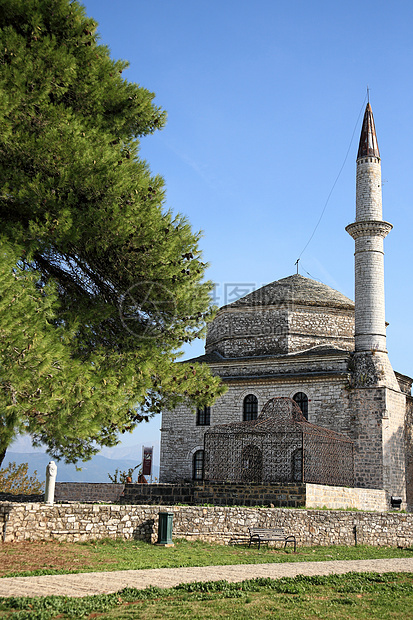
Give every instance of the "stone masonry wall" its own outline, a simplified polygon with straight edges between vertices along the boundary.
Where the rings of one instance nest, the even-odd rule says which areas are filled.
[[[383,489],[383,458],[382,435],[382,420],[385,410],[385,388],[358,388],[350,390],[349,397],[353,412],[352,423],[352,438],[355,443],[354,461],[355,473],[355,485],[358,487]]]
[[[90,483],[56,483],[55,503],[76,503],[75,497],[78,503],[110,503],[126,505],[170,505],[185,504],[189,505],[240,506],[252,506],[326,508],[332,509],[355,508],[359,510],[372,510],[376,511],[387,510],[390,506],[385,490],[329,486],[309,483],[271,484],[250,483],[246,484],[194,481],[189,483],[173,484],[119,484],[103,483],[98,485]],[[43,495],[13,495],[4,493],[0,495],[0,502],[27,503],[44,503]]]
[[[248,534],[248,527],[284,527],[287,532],[295,534],[299,546],[326,545],[344,545],[365,544],[379,546],[396,546],[407,547],[413,545],[413,515],[400,513],[371,513],[340,511],[297,510],[274,508],[250,508],[228,507],[83,505],[79,504],[47,506],[43,504],[18,504],[0,503],[0,537],[5,542],[17,542],[43,540],[80,541],[110,538],[137,539],[156,542],[159,511],[173,512],[173,538],[197,539],[226,544],[232,539],[244,539]]]
[[[125,485],[112,483],[90,483],[56,482],[55,489],[55,503],[68,501],[85,502],[119,502],[124,491]]]
[[[0,492],[0,502],[26,503],[31,502],[44,502],[44,493],[38,494],[30,494],[32,495],[24,494],[15,494],[3,492]]]
[[[340,487],[321,485],[306,483],[306,500],[305,504],[306,508],[320,508],[327,507],[330,509],[350,509],[380,511],[386,511],[389,507],[387,496],[385,491],[381,489],[368,489],[358,488]]]
[[[413,511],[413,398],[408,395],[407,402],[405,424],[405,446],[406,464],[405,462],[406,470],[406,499],[408,510]]]
[[[234,484],[211,482],[195,482],[184,484],[153,484],[149,485],[135,484],[127,484],[121,500],[121,504],[157,504],[161,505],[182,503],[193,505],[212,504],[216,506],[242,505],[247,506],[264,505],[276,507],[298,507],[305,506],[306,496],[306,484],[261,484],[257,483],[245,484]]]
[[[318,345],[322,345],[351,351],[354,350],[354,310],[349,310],[328,308],[323,311],[319,308],[305,307],[296,306],[290,316],[288,340],[288,352],[302,351]]]
[[[386,416],[383,417],[383,453],[384,475],[384,488],[388,491],[388,495],[401,496],[404,502],[406,498],[405,441],[404,435],[405,429],[406,405],[406,395],[402,393],[386,388],[385,392],[386,398]]]
[[[222,355],[229,358],[248,356],[287,353],[288,314],[287,310],[268,308],[263,309],[255,308],[245,308],[247,309],[226,310],[218,313],[208,330],[205,349],[206,353],[217,351]]]
[[[261,309],[256,307],[224,309],[219,312],[208,330],[205,349],[207,353],[217,351],[226,358],[234,358],[278,354],[301,351],[319,345],[324,345],[346,350],[354,350],[354,311],[349,309],[323,308],[297,305],[290,308],[280,308],[266,307]]]
[[[385,489],[389,496],[401,496],[405,502],[405,455],[404,422],[406,406],[406,395],[384,387],[366,387],[349,390],[349,395],[352,411],[352,430],[351,437],[355,443],[355,483],[357,487]]]

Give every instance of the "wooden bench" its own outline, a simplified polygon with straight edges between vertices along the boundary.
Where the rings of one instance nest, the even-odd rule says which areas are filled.
[[[296,539],[294,535],[286,535],[283,528],[266,528],[254,527],[252,528],[248,528],[250,538],[249,543],[249,547],[254,543],[258,543],[258,550],[260,547],[261,543],[269,542],[280,541],[284,542],[284,550],[288,542],[293,542],[294,546],[294,554],[296,551]]]

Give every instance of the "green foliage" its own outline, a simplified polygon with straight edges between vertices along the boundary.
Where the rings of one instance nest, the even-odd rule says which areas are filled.
[[[357,619],[411,617],[413,610],[413,575],[392,573],[384,575],[372,573],[361,574],[350,573],[345,575],[315,576],[311,577],[301,576],[278,579],[252,579],[237,583],[229,583],[223,580],[210,582],[183,584],[170,588],[149,587],[145,589],[125,588],[117,593],[77,598],[54,596],[30,598],[14,597],[0,599],[0,611],[4,610],[2,617],[12,617],[6,612],[15,613],[14,618],[48,620],[54,618],[80,618],[103,613],[105,618],[159,617],[176,618],[186,617],[207,618],[308,618],[326,618],[340,620],[344,617]]]
[[[20,325],[30,331],[31,321],[44,317],[43,330],[33,329],[29,339],[36,340],[39,363],[34,365],[34,377],[27,391],[15,389],[12,379],[2,372],[5,388],[0,419],[0,455],[10,442],[14,417],[15,430],[29,432],[37,442],[44,442],[53,456],[71,461],[92,456],[103,445],[114,445],[118,432],[130,431],[142,419],[187,400],[195,407],[211,403],[224,389],[204,365],[175,364],[181,345],[203,335],[212,314],[210,299],[211,282],[204,282],[205,267],[198,247],[199,233],[193,233],[186,219],[165,209],[165,185],[138,156],[139,138],[162,128],[167,117],[164,111],[153,103],[154,94],[122,77],[128,63],[111,59],[107,48],[98,42],[95,23],[76,0],[0,0],[0,214],[4,238],[16,253],[16,278],[25,278],[40,291],[26,309],[20,300]],[[3,418],[3,407],[8,407],[7,420]],[[4,277],[11,277],[9,263]]]
[[[125,484],[128,478],[132,479],[129,481],[132,481],[133,474],[135,470],[141,467],[141,463],[130,469],[122,471],[117,468],[112,476],[108,472],[108,476],[111,482],[116,484],[121,483]],[[138,472],[138,476],[141,472],[141,468]]]
[[[39,481],[37,477],[37,471],[35,470],[32,476],[28,476],[28,463],[23,463],[17,466],[15,462],[10,462],[6,468],[0,469],[0,492],[4,493],[19,494],[42,494],[44,491],[44,483]]]
[[[120,411],[127,394],[126,390],[121,388],[115,370],[106,368],[104,352],[95,350],[87,362],[73,356],[70,343],[76,340],[76,329],[68,327],[57,321],[59,302],[55,289],[50,283],[42,287],[39,283],[40,274],[21,264],[18,259],[18,250],[2,238],[0,244],[0,349],[1,371],[0,455],[18,433],[30,433],[35,443],[45,442],[57,456],[64,454],[66,458],[76,460],[79,454],[85,458],[96,450],[92,442],[113,444],[116,440],[111,427],[123,419],[116,412],[116,406]]]

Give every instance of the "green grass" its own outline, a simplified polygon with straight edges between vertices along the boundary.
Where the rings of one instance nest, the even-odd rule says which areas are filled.
[[[14,568],[14,572],[9,571],[2,576],[23,576],[77,572],[124,570],[238,564],[252,564],[278,562],[294,562],[394,558],[413,557],[413,548],[403,549],[396,548],[359,546],[355,547],[297,547],[297,553],[293,553],[291,546],[286,549],[263,546],[258,550],[256,546],[250,548],[246,545],[225,546],[198,541],[175,540],[175,546],[171,548],[160,547],[140,541],[106,540],[77,543],[60,547],[59,543],[51,543],[55,564],[50,559],[50,553],[45,563],[37,562],[36,567],[31,563],[30,543],[24,543],[25,564],[19,570],[12,554],[18,550],[18,546],[0,547],[0,566],[2,562],[2,553],[8,553],[9,565]],[[68,555],[69,551],[76,562],[72,561],[62,568],[58,558]]]
[[[241,620],[251,620],[264,618],[283,619],[311,619],[318,618],[332,620],[355,619],[359,620],[413,618],[413,574],[390,573],[383,575],[373,573],[365,574],[350,573],[342,575],[285,578],[277,580],[265,579],[248,580],[237,584],[231,584],[224,581],[189,584],[185,584],[169,589],[150,588],[143,590],[127,588],[115,594],[93,596],[76,599],[54,596],[34,598],[0,598],[0,619],[35,620],[98,618],[105,620],[125,620],[135,618],[142,620],[187,618],[192,620],[226,618]]]
[[[91,546],[102,560],[111,558],[116,560],[117,565],[116,570],[129,569],[168,568],[191,566],[226,565],[231,564],[254,564],[272,562],[283,562],[312,561],[412,557],[413,549],[405,549],[361,546],[353,547],[299,547],[294,554],[291,545],[286,550],[265,545],[259,549],[255,546],[250,548],[246,545],[220,545],[197,541],[190,542],[182,539],[175,541],[175,546],[171,548],[164,548],[137,541],[128,541],[108,540],[91,543],[80,543],[86,546]]]

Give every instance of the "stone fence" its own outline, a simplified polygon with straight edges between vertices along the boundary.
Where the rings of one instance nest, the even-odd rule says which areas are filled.
[[[175,484],[128,484],[96,483],[68,483],[56,483],[55,494],[55,503],[77,502],[82,503],[109,503],[125,505],[175,505],[179,504],[225,506],[267,506],[271,507],[349,509],[380,511],[389,510],[389,501],[384,490],[338,487],[310,484],[261,484],[257,483],[241,484],[198,482]],[[21,496],[0,493],[0,501],[23,503],[43,502],[43,495]]]
[[[119,483],[86,483],[60,482],[55,484],[55,493],[54,498],[57,503],[70,501],[81,502],[104,502],[119,503],[124,492],[125,484]]]
[[[352,509],[378,511],[385,511],[389,509],[389,500],[384,489],[373,489],[340,487],[305,483],[306,491],[305,508],[322,508],[326,507],[330,509]]]
[[[244,484],[212,482],[205,481],[176,484],[129,484],[125,486],[124,492],[120,499],[120,504],[159,504],[164,505],[183,504],[194,505],[211,504],[215,506],[232,506],[236,505],[249,506],[296,507],[304,507],[306,499],[306,485],[302,484],[252,483]]]
[[[96,502],[132,505],[170,505],[185,504],[189,505],[240,506],[259,506],[301,508],[346,508],[350,509],[384,511],[389,508],[389,502],[384,490],[376,489],[367,489],[308,484],[249,483],[245,484],[205,482],[193,482],[178,484],[129,484],[56,482],[55,503],[76,502],[83,503]],[[16,496],[0,493],[0,501],[25,502],[39,502],[43,500],[43,495],[25,496]]]
[[[26,503],[30,503],[43,502],[44,500],[44,493],[38,494],[14,494],[6,492],[0,492],[0,502]]]
[[[258,483],[238,484],[199,482],[194,481],[180,484],[169,484],[165,483],[149,484],[78,483],[72,482],[56,482],[55,489],[55,503],[74,502],[86,503],[93,502],[145,505],[150,504],[162,505],[185,504],[191,505],[210,504],[222,506],[237,505],[251,506],[258,505],[265,505],[279,507],[304,507],[306,499],[306,484],[264,484]],[[0,493],[0,501],[11,501],[30,502],[42,501],[43,496],[16,496]]]
[[[40,503],[27,503],[23,504],[0,502],[0,537],[6,542],[32,541],[39,540],[80,541],[107,538],[139,539],[153,542],[157,541],[158,515],[160,511],[173,512],[173,538],[197,539],[226,544],[232,539],[245,540],[249,526],[284,527],[288,533],[296,534],[298,544],[302,546],[325,545],[346,545],[365,544],[379,546],[396,546],[405,547],[413,545],[413,514],[402,513],[333,511],[273,508],[178,506],[164,506],[57,504],[50,506]]]

